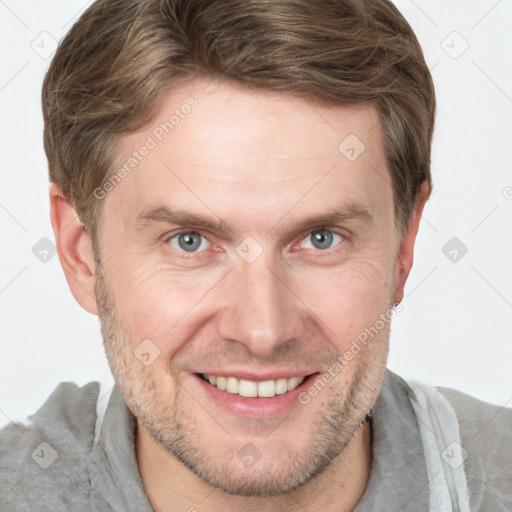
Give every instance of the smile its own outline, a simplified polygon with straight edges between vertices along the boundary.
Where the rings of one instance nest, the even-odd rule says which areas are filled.
[[[242,379],[231,376],[226,377],[222,376],[209,375],[200,373],[201,378],[222,391],[248,398],[257,397],[261,397],[270,398],[276,395],[284,394],[296,388],[304,381],[307,376],[286,378],[280,378],[273,380],[269,380],[258,382]]]

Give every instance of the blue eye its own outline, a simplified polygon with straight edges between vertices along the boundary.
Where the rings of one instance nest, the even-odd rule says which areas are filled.
[[[343,239],[340,235],[330,230],[324,229],[320,229],[311,232],[304,240],[307,244],[309,242],[311,246],[304,245],[308,248],[323,250],[330,249],[334,245],[338,245]]]
[[[191,253],[206,249],[209,245],[209,243],[203,235],[194,231],[190,231],[188,232],[184,232],[178,233],[171,237],[169,240],[170,245],[176,249]]]

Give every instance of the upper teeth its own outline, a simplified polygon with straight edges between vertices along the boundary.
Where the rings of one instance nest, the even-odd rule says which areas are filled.
[[[269,380],[261,382],[250,381],[233,377],[228,377],[202,374],[205,379],[211,384],[222,390],[245,397],[272,397],[278,394],[282,394],[295,388],[303,382],[306,377],[280,378],[276,380]]]

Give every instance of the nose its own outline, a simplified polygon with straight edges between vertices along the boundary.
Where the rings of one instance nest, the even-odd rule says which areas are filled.
[[[226,340],[237,341],[247,345],[254,357],[269,358],[278,351],[279,347],[301,337],[303,318],[301,314],[300,302],[284,279],[283,272],[279,272],[270,266],[268,260],[262,256],[250,264],[240,261],[229,274],[229,279],[225,284],[223,306],[218,315],[218,326],[219,336]]]

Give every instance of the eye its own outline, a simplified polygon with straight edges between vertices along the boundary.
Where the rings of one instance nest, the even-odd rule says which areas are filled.
[[[208,248],[210,243],[204,236],[197,232],[193,231],[186,232],[181,232],[169,237],[168,242],[173,247],[178,250],[184,251],[190,253],[198,252]]]
[[[326,229],[321,229],[310,232],[303,240],[305,248],[324,250],[329,249],[337,245],[343,241],[342,236],[330,230]]]

